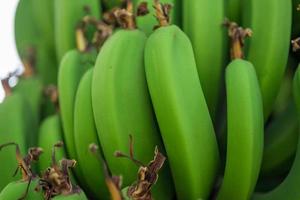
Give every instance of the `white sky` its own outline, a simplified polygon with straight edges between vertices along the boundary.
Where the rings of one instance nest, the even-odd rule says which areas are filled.
[[[17,53],[16,50],[14,39],[14,17],[15,11],[18,1],[18,0],[5,0],[1,1],[0,2],[0,23],[1,27],[0,36],[0,77],[1,78],[5,77],[8,73],[13,71],[18,67],[21,65],[21,61],[20,61]],[[3,89],[0,83],[0,102],[2,101],[4,97]]]

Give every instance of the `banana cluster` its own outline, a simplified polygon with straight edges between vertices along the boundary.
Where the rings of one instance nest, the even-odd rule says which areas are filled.
[[[30,199],[111,200],[165,200],[169,199],[188,200],[208,199],[227,200],[296,200],[300,198],[300,146],[299,127],[300,105],[300,77],[299,54],[295,51],[300,49],[300,0],[292,0],[100,0],[19,0],[15,15],[15,42],[24,69],[13,72],[1,80],[6,96],[0,107],[0,200]],[[295,52],[291,51],[291,41]]]

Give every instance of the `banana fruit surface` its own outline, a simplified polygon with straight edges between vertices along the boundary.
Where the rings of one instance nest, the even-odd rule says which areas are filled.
[[[263,152],[264,126],[263,112],[261,95],[258,81],[254,67],[250,62],[240,59],[235,59],[226,67],[226,84],[227,106],[227,144],[226,163],[224,177],[217,199],[222,200],[234,199],[245,200],[249,199],[254,189],[259,175]]]
[[[81,167],[80,168],[85,180],[84,181],[92,192],[95,199],[109,199],[109,195],[105,181],[103,165],[89,150],[89,145],[92,143],[99,145],[97,132],[93,115],[92,100],[92,94],[91,96],[92,89],[93,67],[84,74],[79,84],[78,89],[76,94],[76,98],[74,108],[74,141],[77,152],[77,160]]]
[[[290,40],[292,17],[292,1],[272,0],[253,0],[249,1],[244,1],[243,18],[243,26],[249,27],[253,32],[252,37],[246,41],[245,53],[246,57],[245,58],[253,64],[256,70],[260,85],[263,100],[264,118],[267,119],[273,107],[274,102],[278,93],[280,84],[284,74],[288,58],[290,44]]]
[[[183,1],[183,29],[184,31],[190,39],[192,44],[196,61],[198,73],[205,98],[213,121],[215,120],[216,110],[218,106],[221,86],[222,77],[221,76],[224,71],[226,61],[227,51],[226,49],[227,43],[225,35],[226,34],[222,24],[225,18],[224,0],[212,0],[208,1],[204,0],[189,0],[187,1]]]
[[[144,65],[144,51],[146,40],[146,35],[141,31],[134,29],[132,30],[120,30],[114,33],[106,42],[103,46],[98,56],[94,70],[92,86],[92,101],[97,131],[104,155],[111,173],[117,175],[122,174],[123,178],[123,185],[127,186],[132,184],[136,179],[138,170],[138,166],[130,160],[121,159],[114,156],[115,151],[128,152],[129,147],[128,140],[131,134],[134,141],[134,157],[144,163],[146,163],[153,158],[153,152],[156,146],[163,150],[163,146],[161,142],[152,107],[146,81]],[[168,165],[165,165],[156,185],[153,188],[153,195],[155,199],[168,199],[172,198],[173,191],[171,177],[169,171]]]
[[[145,49],[145,64],[147,81],[152,101],[161,133],[168,157],[178,199],[207,199],[212,189],[219,165],[219,156],[217,143],[213,126],[199,80],[193,51],[191,43],[186,34],[174,25],[166,25],[157,29],[150,36],[147,41]]]

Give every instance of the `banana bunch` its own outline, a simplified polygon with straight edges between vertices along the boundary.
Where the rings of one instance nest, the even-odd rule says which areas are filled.
[[[111,199],[115,200],[168,199],[266,200],[299,199],[300,169],[299,125],[300,107],[300,65],[295,73],[300,54],[290,51],[291,38],[294,51],[300,49],[299,26],[300,0],[292,0],[147,0],[19,0],[15,16],[15,37],[17,50],[25,70],[12,89],[7,78],[2,81],[6,96],[0,107],[0,200],[31,199],[79,199]],[[22,176],[12,177],[16,164],[12,158],[16,155],[12,148],[6,146],[16,146],[18,167]],[[37,169],[31,162],[37,162]],[[227,37],[225,26],[229,29]],[[97,149],[97,156],[93,155]]]

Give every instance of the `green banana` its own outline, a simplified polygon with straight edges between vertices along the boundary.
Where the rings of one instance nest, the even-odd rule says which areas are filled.
[[[98,137],[95,125],[93,114],[92,103],[91,88],[93,73],[93,69],[89,69],[83,76],[78,87],[74,107],[74,141],[77,152],[77,160],[80,164],[81,168],[80,168],[85,180],[84,181],[92,192],[93,194],[92,196],[97,199],[109,199],[109,192],[108,192],[103,171],[104,171],[102,163],[92,155],[89,151],[89,145],[92,143],[96,143],[99,147],[98,141]]]
[[[132,161],[119,159],[114,156],[116,149],[127,153],[129,135],[131,135],[135,141],[134,145],[135,149],[135,157],[145,163],[152,159],[154,149],[156,145],[161,149],[163,149],[151,104],[151,102],[147,87],[144,66],[144,52],[146,36],[143,32],[132,27],[126,27],[127,29],[123,29],[116,32],[106,41],[98,55],[94,71],[92,85],[92,102],[97,131],[102,149],[109,168],[113,174],[122,174],[123,178],[123,185],[131,185],[136,179],[138,168]],[[171,199],[173,194],[171,178],[168,167],[165,166],[157,183],[153,188],[153,195],[155,199]]]
[[[273,107],[275,99],[279,90],[281,81],[283,77],[288,58],[289,49],[290,43],[291,25],[292,5],[292,1],[272,0],[252,0],[250,1],[244,1],[243,19],[244,23],[243,25],[252,29],[253,35],[246,43],[246,47],[245,51],[246,59],[250,61],[255,67],[260,85],[263,100],[264,116],[266,121]]]
[[[41,36],[42,34],[43,39],[49,48],[53,51],[54,51],[54,43],[55,45],[54,38],[54,0],[31,0],[32,2],[32,12],[34,19],[35,25]],[[27,0],[28,3],[29,0]],[[20,0],[23,1],[25,0]],[[59,66],[54,66],[57,67]]]
[[[226,17],[232,21],[236,22],[236,23],[240,24],[242,19],[242,15],[243,1],[245,0],[227,0],[225,1],[226,11]]]
[[[38,163],[39,169],[40,171],[44,171],[51,163],[51,159],[52,149],[53,145],[57,143],[58,141],[62,141],[62,129],[59,115],[55,114],[46,118],[40,125],[38,141],[38,146],[42,148],[44,150],[43,155],[41,155]],[[66,156],[66,152],[62,150],[58,152],[57,151],[56,156],[59,160]]]
[[[263,152],[263,146],[264,124],[262,103],[260,90],[254,67],[250,62],[240,59],[235,59],[226,67],[226,81],[227,103],[227,119],[228,127],[226,163],[224,177],[217,199],[219,200],[236,199],[248,199],[254,190],[255,185],[258,178]]]
[[[57,64],[55,55],[53,38],[49,38],[51,33],[48,29],[43,31],[41,26],[45,28],[51,25],[49,24],[42,24],[40,27],[36,22],[42,19],[46,20],[51,20],[52,17],[47,15],[48,11],[52,11],[51,10],[51,6],[47,7],[43,6],[43,9],[38,10],[36,7],[36,2],[41,2],[38,0],[20,0],[17,7],[16,11],[15,20],[15,37],[18,53],[22,61],[26,66],[28,59],[32,59],[34,63],[31,63],[36,70],[40,76],[44,84],[56,84],[57,70]],[[40,12],[44,13],[43,16]],[[50,3],[52,1],[46,1]],[[41,11],[46,9],[47,11]]]
[[[27,114],[31,112],[28,109],[28,105],[24,99],[23,96],[17,93],[15,93],[7,96],[4,100],[0,105],[0,144],[11,142],[15,142],[19,144],[21,149],[21,153],[25,153],[27,146],[26,142],[26,138],[31,138],[30,127],[30,123],[25,119],[29,118]],[[1,163],[0,168],[1,173],[0,186],[0,191],[10,182],[19,178],[17,177],[13,178],[13,173],[16,167],[15,161],[11,158],[15,158],[15,151],[9,149],[4,152],[0,151],[0,159]]]
[[[29,141],[28,146],[36,146],[37,142],[38,132],[38,126],[40,119],[40,111],[42,100],[42,87],[43,89],[42,83],[38,77],[34,76],[33,77],[25,78],[21,78],[15,88],[13,88],[13,92],[16,92],[23,96],[26,101],[28,104],[30,112],[27,115],[31,116],[26,118],[31,118],[31,127],[32,137],[27,141]]]
[[[54,0],[54,8],[55,40],[57,57],[60,62],[66,52],[76,47],[76,42],[75,33],[76,27],[79,23],[82,18],[87,15],[93,16],[99,19],[101,14],[101,10],[100,1],[98,0]]]
[[[28,185],[28,181],[17,181],[9,183],[1,192],[0,195],[0,200],[16,200],[23,196],[26,190]],[[38,192],[35,191],[35,188],[38,184],[38,179],[33,179],[35,180],[32,180],[28,189],[28,194],[26,195],[26,199],[31,200],[42,200],[44,199],[42,194]]]
[[[300,185],[300,137],[298,137],[298,142],[295,160],[289,173],[282,183],[272,191],[265,193],[259,193],[254,195],[253,198],[255,200],[281,200],[283,199],[296,200],[300,198],[299,183]],[[298,120],[300,120],[300,69],[300,65],[299,65],[296,73],[295,74],[293,84],[293,93],[298,113]]]
[[[189,0],[187,1],[183,1],[183,29],[184,31],[190,39],[193,47],[199,76],[203,92],[213,121],[215,121],[216,114],[216,110],[218,106],[221,86],[222,76],[221,76],[224,70],[227,53],[226,48],[227,42],[225,38],[225,32],[222,26],[225,16],[225,6],[223,0],[212,0],[208,1],[204,0]]]
[[[293,16],[292,20],[293,24],[292,25],[292,38],[295,38],[300,36],[300,23],[299,25],[300,19],[300,11],[297,9],[300,3],[300,0],[292,0],[292,18]]]
[[[137,26],[138,26],[140,30],[144,31],[147,34],[145,35],[149,35],[152,33],[155,26],[157,24],[156,21],[155,17],[152,16],[155,14],[155,9],[153,8],[154,2],[153,0],[133,0],[134,3],[136,7],[141,3],[143,2],[147,2],[149,11],[149,14],[142,16],[137,17]],[[181,15],[180,17],[181,11],[181,1],[183,0],[161,0],[162,3],[167,3],[173,5],[171,13],[170,18],[171,23],[180,26],[181,22]]]
[[[281,174],[286,171],[282,171],[282,166],[284,170],[286,170],[284,167],[286,162],[289,162],[290,159],[293,158],[296,151],[297,145],[299,125],[298,122],[298,117],[295,106],[291,101],[286,110],[281,114],[276,117],[266,129],[264,153],[263,158],[261,170],[261,176],[275,175],[277,173]]]
[[[150,36],[147,41],[145,49],[145,64],[147,81],[152,101],[167,154],[175,184],[176,191],[178,199],[207,199],[212,189],[215,178],[217,174],[219,163],[219,154],[213,126],[205,100],[197,73],[197,69],[191,43],[186,34],[174,25],[166,25],[157,29]],[[165,20],[162,16],[162,5],[156,3],[157,17],[163,21],[159,21],[161,26]]]
[[[94,66],[94,63],[96,59],[97,52],[91,49],[90,51],[84,52],[82,53],[77,50],[72,50],[67,53],[62,60],[59,70],[58,79],[58,87],[61,116],[63,131],[63,137],[65,144],[68,157],[71,158],[77,159],[76,150],[74,140],[74,107],[76,94],[80,80],[86,70]],[[85,179],[80,169],[80,162],[74,170],[76,178],[81,179],[80,186],[86,189],[85,187],[86,183],[82,182]]]

